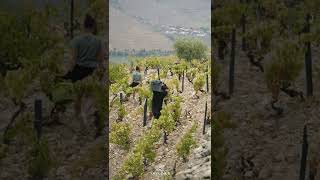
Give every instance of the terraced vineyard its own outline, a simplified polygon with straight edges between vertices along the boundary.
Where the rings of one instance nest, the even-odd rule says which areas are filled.
[[[1,140],[0,149],[0,179],[83,179],[105,179],[107,171],[105,154],[107,145],[105,139],[107,130],[106,121],[107,96],[105,83],[102,78],[105,77],[106,72],[96,72],[92,77],[74,84],[61,78],[67,71],[71,60],[71,53],[69,49],[70,38],[64,36],[63,22],[58,21],[61,17],[54,7],[36,8],[30,5],[28,12],[1,12],[0,21],[0,31],[3,36],[0,43],[1,50],[0,55],[0,80],[1,84],[0,93],[0,136]],[[74,106],[83,93],[88,94],[85,100],[87,106],[83,108],[85,123],[86,131],[79,126],[79,119],[75,118]],[[87,11],[93,10],[102,21],[106,17],[99,8],[104,1],[94,0],[89,2]],[[100,36],[105,34],[101,25]],[[79,33],[76,29],[75,36]]]
[[[224,1],[216,1],[213,8],[214,44],[215,65],[219,71],[213,71],[217,78],[215,88],[214,99],[216,119],[220,121],[219,133],[221,141],[220,146],[228,150],[222,159],[215,159],[213,165],[217,167],[215,174],[217,179],[276,180],[307,179],[319,179],[319,131],[318,105],[319,101],[319,29],[319,1],[315,0],[297,1],[290,0],[286,1],[275,0],[257,1],[228,0]],[[227,125],[233,129],[221,129],[224,121],[228,121]]]
[[[210,84],[206,85],[206,76],[210,83],[210,60],[193,60],[191,63],[184,60],[179,60],[174,56],[168,57],[151,57],[133,60],[131,66],[126,64],[110,64],[110,78],[111,82],[110,87],[109,101],[110,115],[110,130],[109,139],[110,143],[109,158],[110,179],[126,179],[130,177],[144,179],[171,179],[175,177],[182,180],[184,176],[199,177],[209,180],[211,172],[210,167],[211,163],[210,152],[203,150],[199,140],[207,140],[204,146],[206,150],[212,149],[209,144],[211,135],[210,124],[210,102],[210,92],[207,92],[207,88],[210,89]],[[150,113],[152,94],[149,83],[153,80],[157,80],[159,78],[168,86],[169,92],[167,96],[159,119],[150,118]],[[195,152],[196,147],[200,152],[205,151],[206,161],[200,162],[198,173],[182,172],[192,167],[187,166],[194,161],[189,159]],[[143,84],[134,88],[129,87],[131,69],[137,65],[143,69]],[[145,127],[144,124],[144,117],[147,117]],[[205,134],[202,133],[205,124]],[[206,110],[206,102],[208,106]],[[147,108],[146,112],[143,108]]]

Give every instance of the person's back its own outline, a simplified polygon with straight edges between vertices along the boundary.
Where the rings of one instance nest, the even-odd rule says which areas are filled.
[[[142,79],[141,74],[140,72],[136,71],[134,71],[132,75],[133,82],[140,83]]]
[[[142,78],[139,67],[137,65],[136,69],[132,74],[132,84],[131,82],[130,87],[135,87],[142,83]]]
[[[76,65],[77,65],[90,68],[97,68],[99,63],[97,59],[97,56],[99,52],[100,52],[102,47],[102,43],[100,39],[96,36],[90,33],[86,33],[82,35],[81,35],[73,40],[72,45],[72,46],[76,51]]]
[[[72,82],[77,82],[75,81],[81,80],[92,74],[97,68],[104,69],[103,65],[104,57],[104,48],[101,40],[95,35],[96,29],[96,21],[90,15],[86,15],[84,23],[84,28],[85,32],[81,35],[75,38],[71,41],[72,53],[72,70],[67,73],[63,78],[68,80],[72,80]]]

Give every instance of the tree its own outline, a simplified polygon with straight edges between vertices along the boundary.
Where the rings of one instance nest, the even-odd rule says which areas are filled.
[[[181,59],[185,59],[190,62],[194,59],[202,59],[206,57],[207,47],[203,42],[197,39],[191,38],[183,38],[177,40],[174,45],[174,48],[176,51],[177,56]]]

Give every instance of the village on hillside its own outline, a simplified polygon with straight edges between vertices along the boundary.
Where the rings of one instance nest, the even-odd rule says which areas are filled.
[[[160,32],[170,36],[171,35],[187,36],[198,37],[202,38],[207,36],[208,37],[209,37],[211,32],[209,28],[201,27],[200,28],[186,27],[171,25],[161,25],[151,22],[144,18],[139,16],[132,16],[141,23],[144,24],[152,26],[157,29],[159,29]]]
[[[206,30],[203,28],[196,29],[191,27],[189,28],[179,26],[161,25],[161,29],[165,34],[174,35],[187,35],[197,37],[203,37],[208,36],[210,35],[208,31],[204,31]]]

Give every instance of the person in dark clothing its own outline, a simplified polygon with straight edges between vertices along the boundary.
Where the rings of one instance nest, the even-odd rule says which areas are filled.
[[[156,120],[157,119],[160,117],[164,98],[166,97],[168,93],[167,90],[168,89],[166,85],[167,84],[165,84],[159,80],[155,80],[151,82],[152,89],[153,93],[152,102],[152,114]]]

